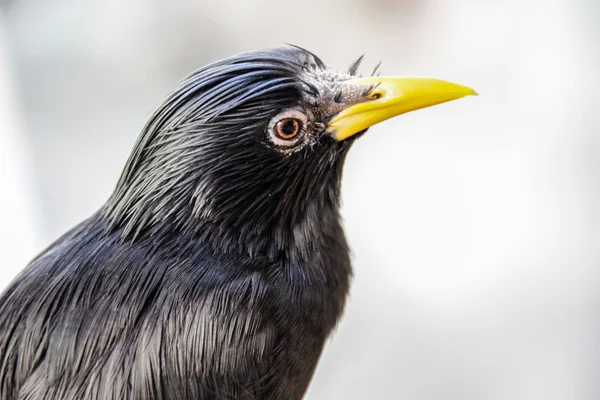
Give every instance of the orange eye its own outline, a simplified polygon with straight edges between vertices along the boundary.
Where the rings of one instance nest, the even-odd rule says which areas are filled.
[[[301,123],[298,119],[292,118],[284,118],[277,122],[274,128],[274,131],[277,136],[282,139],[287,140],[293,139],[301,130]]]

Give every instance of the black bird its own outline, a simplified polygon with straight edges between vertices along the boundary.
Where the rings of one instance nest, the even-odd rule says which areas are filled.
[[[327,338],[342,314],[351,276],[351,264],[339,212],[342,166],[353,141],[371,125],[403,113],[476,93],[471,89],[444,81],[422,78],[358,77],[356,61],[347,73],[330,72],[318,57],[304,49],[289,47],[241,54],[207,66],[189,75],[160,105],[142,131],[113,194],[99,211],[64,235],[30,263],[0,297],[0,400],[78,399],[301,399],[306,391]]]

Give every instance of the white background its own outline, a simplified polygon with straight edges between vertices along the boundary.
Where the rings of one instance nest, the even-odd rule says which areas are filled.
[[[343,216],[353,251],[355,279],[346,315],[328,346],[307,397],[311,399],[582,400],[599,398],[598,372],[600,324],[599,239],[600,228],[599,45],[600,3],[593,0],[453,0],[376,0],[207,2],[177,1],[54,1],[12,0],[0,7],[0,287],[4,287],[32,257],[72,226],[98,209],[110,194],[137,135],[150,112],[177,80],[204,64],[246,50],[278,46],[286,42],[308,47],[336,69],[343,69],[360,54],[366,51],[365,74],[381,59],[384,74],[440,77],[474,87],[481,95],[406,115],[373,128],[351,151],[345,167]]]

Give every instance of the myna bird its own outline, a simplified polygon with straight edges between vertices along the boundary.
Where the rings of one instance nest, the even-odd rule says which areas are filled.
[[[400,114],[475,94],[472,89],[437,79],[357,76],[358,61],[345,74],[328,70],[318,57],[303,49],[294,47],[244,53],[209,65],[189,75],[155,111],[141,133],[112,195],[100,210],[64,235],[31,262],[0,297],[0,396],[1,400],[76,399],[301,399],[308,386],[326,340],[342,314],[351,276],[351,262],[339,215],[341,170],[350,147],[370,126]]]

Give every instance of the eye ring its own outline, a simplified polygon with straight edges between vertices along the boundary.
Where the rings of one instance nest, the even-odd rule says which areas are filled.
[[[300,132],[302,128],[302,121],[296,118],[288,118],[290,117],[279,120],[274,127],[274,132],[277,137],[284,140],[290,140],[296,137]]]
[[[309,118],[304,110],[297,108],[291,108],[282,111],[273,117],[268,124],[267,131],[269,138],[276,146],[280,147],[289,148],[299,143],[309,127],[308,124]]]

